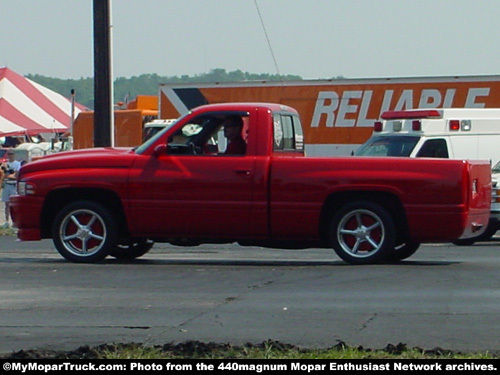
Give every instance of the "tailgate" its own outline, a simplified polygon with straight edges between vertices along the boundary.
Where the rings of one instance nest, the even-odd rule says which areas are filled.
[[[464,175],[462,181],[467,184],[464,190],[467,195],[465,201],[466,205],[465,215],[466,224],[464,232],[460,238],[474,237],[480,235],[486,228],[488,224],[490,214],[491,196],[491,166],[489,161],[482,161],[468,160],[464,162],[465,167],[463,173]]]

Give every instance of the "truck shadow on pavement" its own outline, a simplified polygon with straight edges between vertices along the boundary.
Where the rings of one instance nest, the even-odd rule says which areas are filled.
[[[398,263],[388,263],[365,265],[354,265],[348,264],[340,260],[334,260],[330,261],[324,260],[236,260],[226,259],[222,260],[218,259],[210,260],[206,259],[202,260],[186,259],[139,259],[126,261],[113,259],[107,259],[100,264],[110,264],[161,265],[211,265],[240,266],[281,266],[285,267],[294,266],[298,267],[307,266],[329,266],[352,267],[365,267],[392,266],[396,267],[401,266],[447,266],[462,263],[458,261],[430,261],[414,260],[402,261]]]
[[[51,264],[60,266],[64,265],[85,267],[100,266],[128,265],[145,266],[188,265],[225,266],[243,266],[292,267],[313,267],[326,266],[349,267],[372,267],[389,266],[393,267],[414,266],[447,266],[464,263],[460,261],[436,261],[414,260],[402,261],[398,263],[387,263],[364,265],[352,265],[339,260],[325,261],[327,260],[257,260],[205,259],[201,260],[197,259],[148,259],[120,260],[109,258],[103,261],[91,264],[81,263],[72,263],[62,259],[46,258],[24,257],[17,258],[13,257],[0,257],[0,263],[11,264]]]

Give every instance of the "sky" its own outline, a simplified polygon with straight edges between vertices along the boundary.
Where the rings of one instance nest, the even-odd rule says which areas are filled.
[[[240,70],[252,73],[289,74],[298,75],[305,79],[319,79],[336,77],[359,78],[476,75],[500,74],[500,0],[120,0],[110,0],[112,5],[113,77],[128,77],[155,73],[162,76],[199,75],[220,67],[227,71]],[[0,67],[6,66],[21,74],[36,74],[63,79],[93,76],[93,0],[0,0]]]

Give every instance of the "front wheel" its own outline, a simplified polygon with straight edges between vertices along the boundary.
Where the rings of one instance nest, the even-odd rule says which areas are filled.
[[[109,255],[117,259],[124,260],[129,260],[138,258],[144,255],[151,250],[154,245],[154,242],[150,240],[139,240],[139,241],[126,244],[121,244],[110,250]]]
[[[391,262],[398,262],[402,260],[406,259],[413,255],[419,248],[421,244],[418,242],[411,241],[407,241],[407,242],[395,247],[391,253],[389,254],[388,259]]]
[[[385,208],[376,203],[368,201],[360,201],[350,203],[341,208],[332,218],[330,229],[330,238],[331,244],[338,256],[348,263],[355,264],[368,264],[384,262],[393,250],[395,242],[395,225],[391,216]]]
[[[104,259],[108,254],[111,248],[116,247],[117,231],[116,222],[108,209],[98,203],[90,201],[78,201],[69,204],[62,209],[55,218],[52,230],[53,240],[56,248],[61,255],[68,260],[80,263],[93,263]]]

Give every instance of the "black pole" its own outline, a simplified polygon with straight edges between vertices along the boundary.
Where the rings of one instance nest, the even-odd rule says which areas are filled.
[[[73,128],[75,117],[75,90],[73,89],[72,88],[70,92],[71,94],[71,110],[70,129],[70,136],[73,136]]]
[[[93,0],[94,34],[94,147],[107,147],[111,145],[111,94],[110,43],[110,7],[109,0]]]

